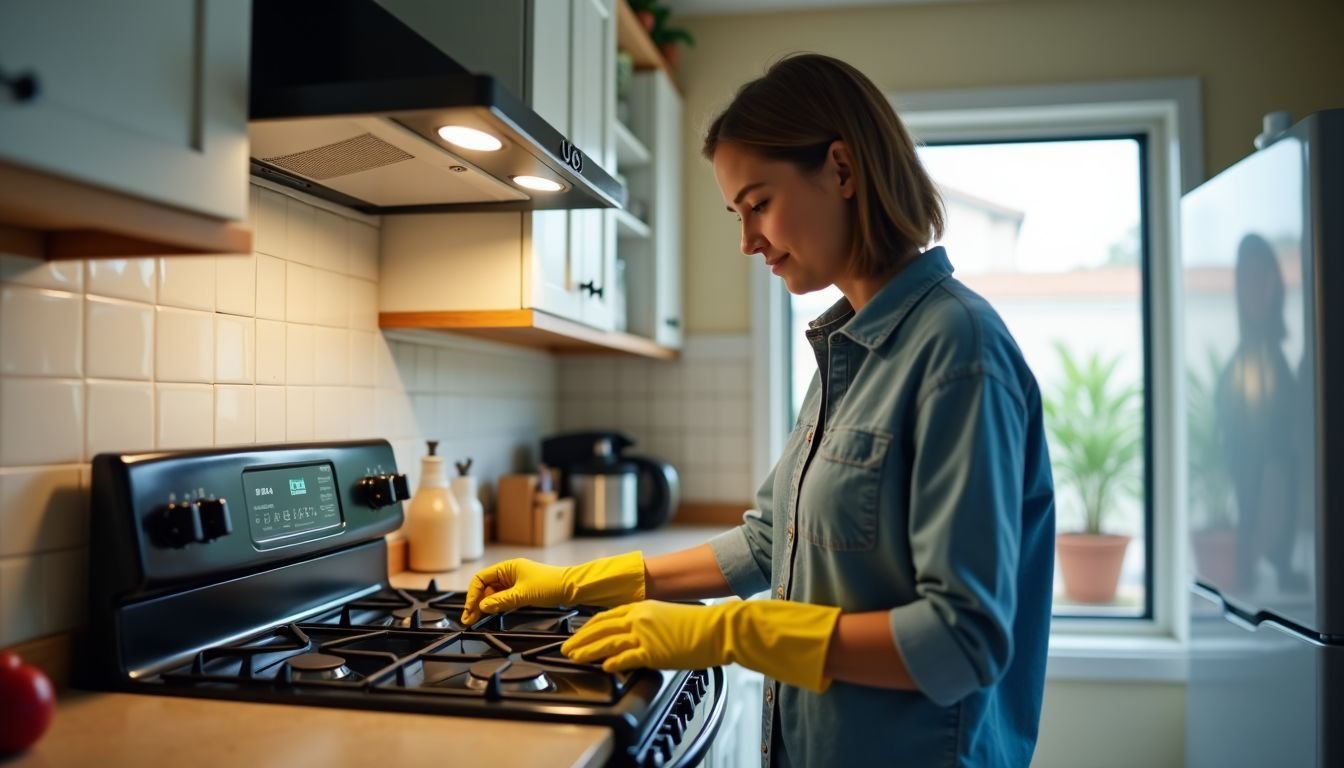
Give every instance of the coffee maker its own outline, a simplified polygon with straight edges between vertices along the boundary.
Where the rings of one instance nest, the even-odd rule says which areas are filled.
[[[679,478],[675,469],[668,463],[648,457],[627,455],[623,452],[635,444],[626,434],[614,431],[584,431],[559,434],[542,440],[541,461],[561,471],[561,493],[575,498],[575,530],[584,533],[618,533],[660,527],[674,516],[679,500]]]

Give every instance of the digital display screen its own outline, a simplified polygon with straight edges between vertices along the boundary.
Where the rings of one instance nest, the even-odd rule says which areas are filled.
[[[250,469],[243,472],[243,480],[251,537],[254,543],[260,544],[337,526],[341,524],[341,513],[333,465],[328,462],[275,468]]]

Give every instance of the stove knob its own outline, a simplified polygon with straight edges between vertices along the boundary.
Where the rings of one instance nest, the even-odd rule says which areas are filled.
[[[162,548],[181,548],[190,543],[204,540],[200,516],[196,503],[170,503],[151,514],[146,521],[146,527],[154,544]]]
[[[365,504],[373,509],[377,509],[409,498],[410,494],[406,475],[397,473],[364,476],[358,483],[360,494]]]
[[[210,541],[232,533],[233,529],[229,509],[225,499],[202,499],[195,502],[200,520],[203,536],[202,541]]]

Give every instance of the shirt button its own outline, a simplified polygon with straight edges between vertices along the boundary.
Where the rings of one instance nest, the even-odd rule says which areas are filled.
[[[766,688],[765,693],[765,698],[767,705],[772,704],[773,700],[773,688]]]
[[[782,585],[777,587],[776,592],[777,597],[784,598],[785,594],[785,589]]]
[[[812,430],[808,430],[806,437],[806,442],[810,443],[813,439],[814,433]]]
[[[786,536],[791,543],[794,535],[794,527],[791,522],[786,529]]]
[[[767,755],[768,753],[768,746],[764,743],[762,743],[761,747],[761,751],[763,755]]]

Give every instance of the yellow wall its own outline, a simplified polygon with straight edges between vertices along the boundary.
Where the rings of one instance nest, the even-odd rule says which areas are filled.
[[[761,74],[770,61],[789,51],[810,50],[845,58],[869,75],[885,91],[904,91],[1065,83],[1195,75],[1202,83],[1206,175],[1211,175],[1248,153],[1264,112],[1285,108],[1296,118],[1322,108],[1344,106],[1344,2],[1337,0],[1003,0],[980,3],[950,2],[881,8],[682,19],[698,42],[683,53],[678,79],[685,97],[685,277],[687,330],[692,333],[739,333],[749,330],[748,261],[737,252],[737,224],[725,211],[708,163],[698,156],[703,129],[743,82]]]

